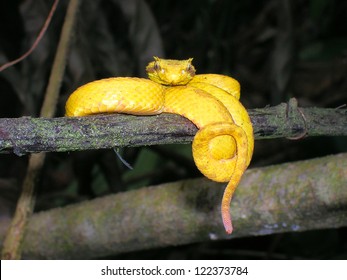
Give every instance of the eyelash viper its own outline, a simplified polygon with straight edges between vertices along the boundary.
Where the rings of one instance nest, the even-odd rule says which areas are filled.
[[[150,62],[146,68],[149,79],[130,77],[117,77],[94,81],[80,87],[71,94],[66,104],[66,116],[83,116],[101,113],[124,113],[138,115],[152,115],[164,112],[182,115],[194,123],[199,129],[193,140],[192,147],[193,155],[196,166],[209,179],[219,182],[228,182],[223,195],[221,206],[222,219],[226,232],[230,234],[233,230],[230,212],[230,205],[233,194],[243,174],[250,162],[253,153],[254,141],[252,124],[246,110],[239,101],[240,93],[240,84],[234,79],[227,76],[215,74],[205,74],[195,75],[195,69],[191,58],[186,60],[171,60],[154,57],[154,61]]]

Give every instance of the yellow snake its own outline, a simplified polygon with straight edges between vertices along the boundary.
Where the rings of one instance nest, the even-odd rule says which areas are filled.
[[[72,93],[66,104],[66,116],[83,116],[101,113],[124,113],[138,115],[155,115],[163,112],[182,115],[194,123],[199,129],[193,140],[192,149],[195,163],[199,170],[209,179],[219,182],[229,182],[224,192],[221,207],[222,219],[226,232],[230,234],[233,230],[230,212],[230,205],[233,194],[243,174],[250,162],[253,152],[254,142],[252,125],[246,110],[239,101],[240,93],[240,84],[234,79],[227,76],[215,74],[205,74],[195,75],[195,69],[191,58],[186,60],[171,60],[154,57],[154,61],[150,62],[146,68],[149,79],[130,77],[116,77],[94,81],[80,87]]]

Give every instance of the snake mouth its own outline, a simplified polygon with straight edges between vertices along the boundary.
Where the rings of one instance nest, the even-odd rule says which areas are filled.
[[[163,68],[160,72],[154,71],[153,69],[153,72],[148,72],[148,75],[151,80],[163,85],[168,86],[179,86],[186,85],[190,82],[193,77],[188,73],[184,70],[181,71],[181,73],[166,73]]]

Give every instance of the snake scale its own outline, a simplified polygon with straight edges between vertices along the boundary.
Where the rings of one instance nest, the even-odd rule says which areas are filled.
[[[154,56],[154,61],[150,62],[146,68],[149,79],[130,77],[117,77],[93,81],[80,87],[71,94],[66,104],[66,116],[73,117],[104,113],[124,113],[138,115],[153,115],[165,112],[182,115],[194,123],[199,129],[193,140],[192,147],[194,161],[198,169],[209,179],[219,182],[228,182],[223,195],[221,206],[222,219],[226,232],[230,234],[233,229],[230,212],[230,205],[233,194],[243,174],[250,162],[253,152],[254,144],[253,129],[248,113],[239,100],[240,94],[240,85],[237,80],[227,76],[216,74],[203,74],[195,75],[195,69],[192,63],[192,59],[180,60],[162,59]]]

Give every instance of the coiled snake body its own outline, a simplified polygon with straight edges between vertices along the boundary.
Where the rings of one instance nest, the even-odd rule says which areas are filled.
[[[194,161],[199,170],[209,179],[219,182],[229,182],[224,192],[221,207],[222,218],[226,232],[230,234],[233,230],[230,213],[230,204],[232,196],[243,174],[250,162],[253,152],[254,142],[252,125],[246,110],[239,101],[240,93],[240,84],[234,79],[227,76],[212,74],[195,75],[195,68],[191,63],[193,59],[183,60],[168,60],[154,57],[154,61],[149,63],[146,69],[150,79],[146,79],[130,77],[118,77],[94,81],[82,86],[72,93],[66,104],[66,116],[83,116],[101,113],[124,113],[138,115],[154,115],[164,112],[182,115],[192,121],[199,129],[193,140],[192,146]]]

